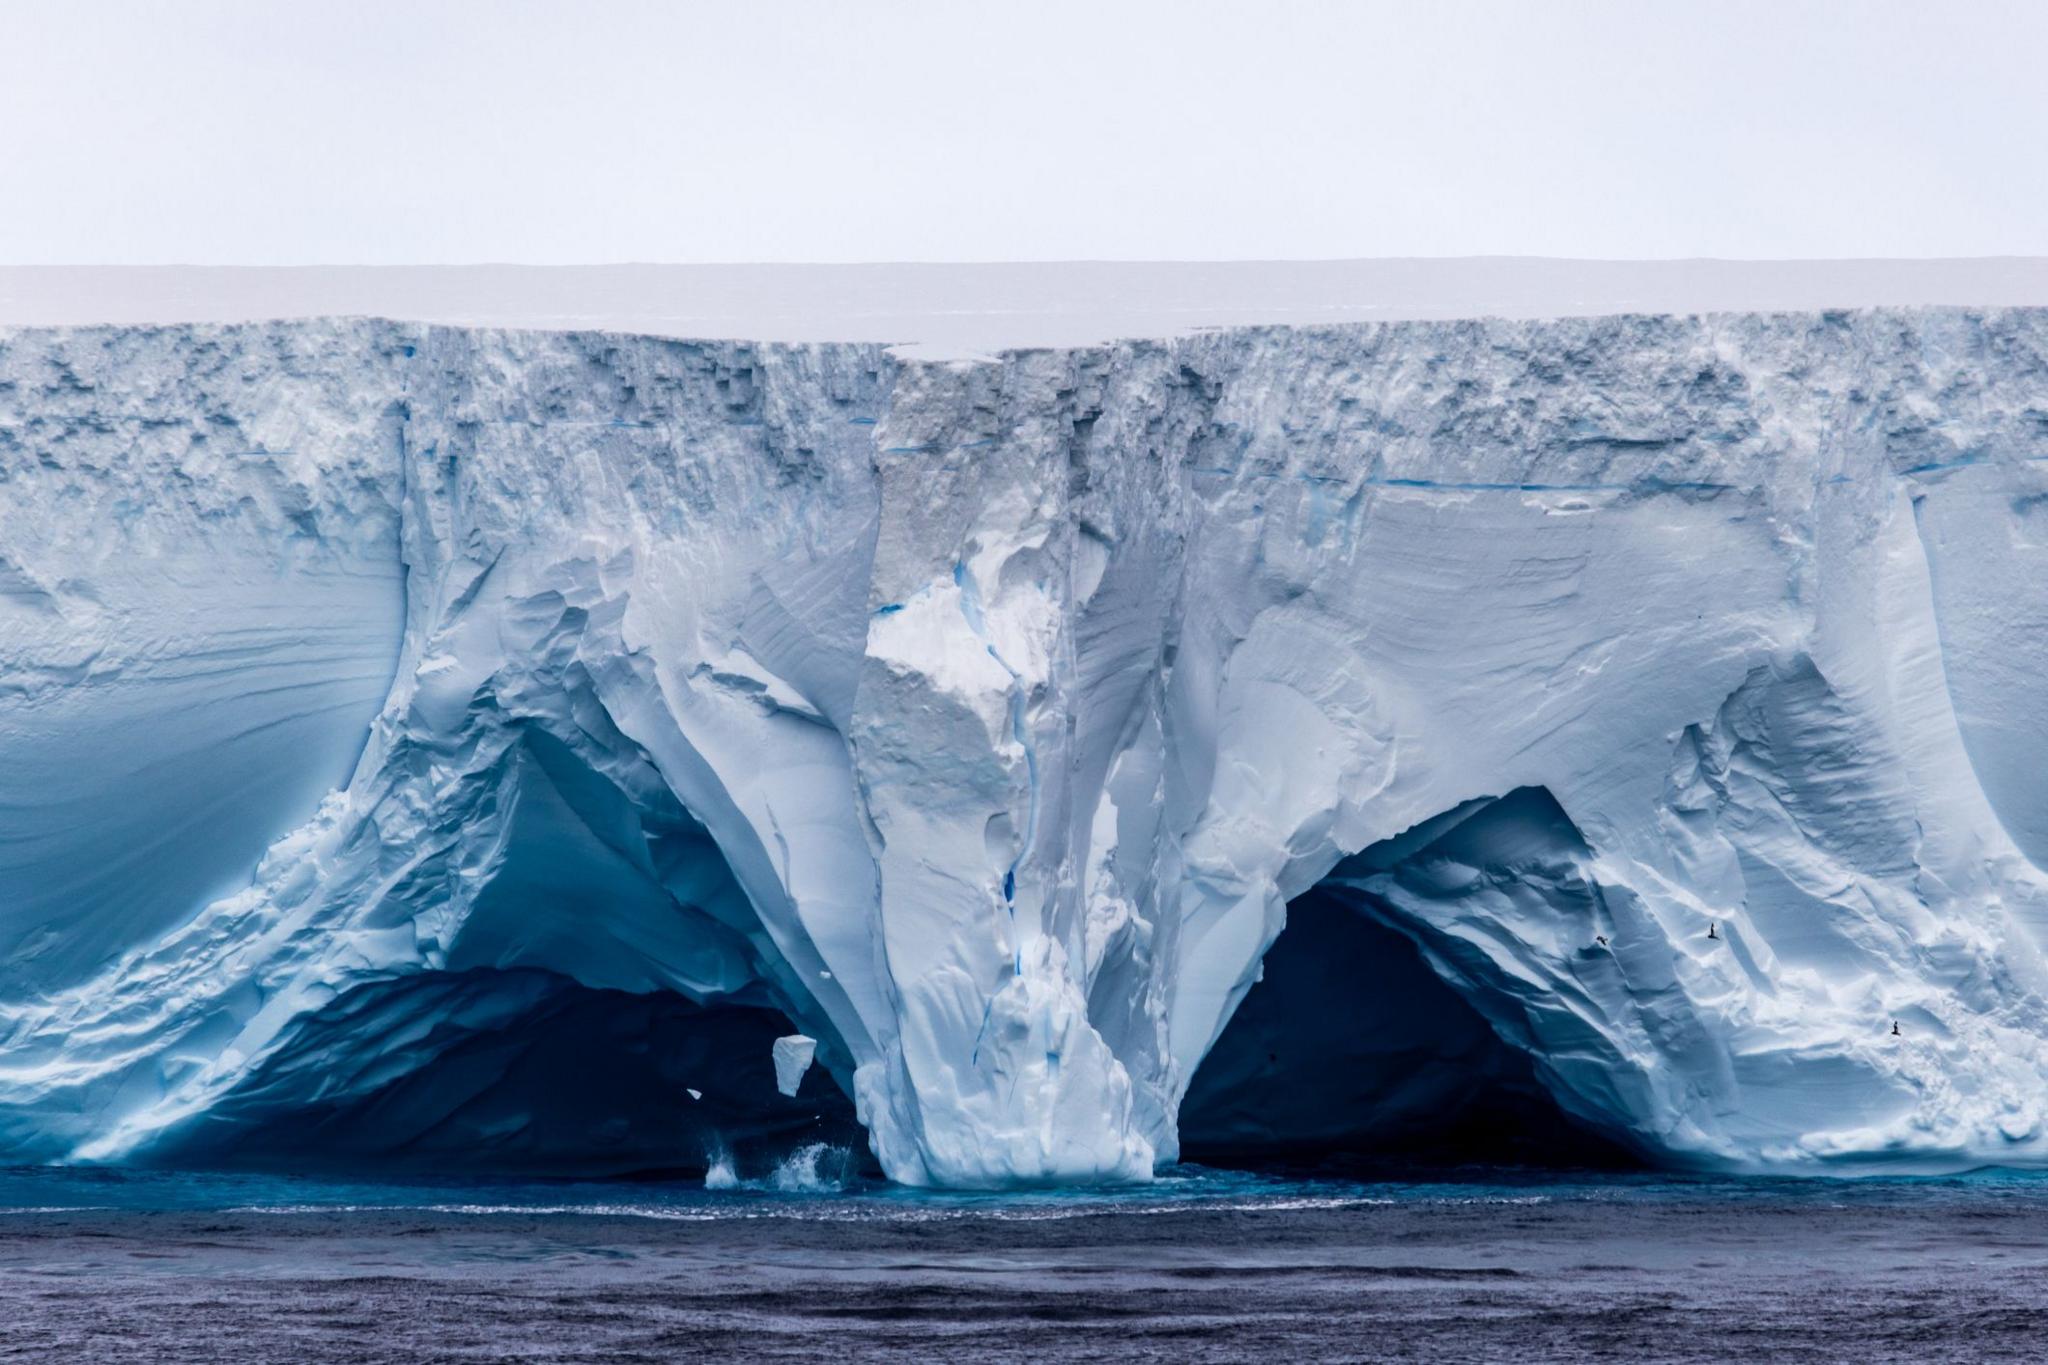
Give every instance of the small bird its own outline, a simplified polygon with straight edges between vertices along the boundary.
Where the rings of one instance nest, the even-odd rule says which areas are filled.
[[[1603,935],[1596,935],[1595,940],[1596,944],[1602,947],[1608,946],[1608,939]]]
[[[1706,937],[1710,940],[1718,940],[1717,926],[1714,922],[1710,922],[1710,927],[1708,935]]]
[[[1890,1035],[1896,1037],[1902,1035],[1898,1020],[1893,1020],[1890,1032]]]

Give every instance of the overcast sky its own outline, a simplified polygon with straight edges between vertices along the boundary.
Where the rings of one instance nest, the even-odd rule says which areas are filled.
[[[1633,258],[2048,254],[2048,3],[1791,0],[1336,4],[1265,0],[640,3],[636,0],[0,0],[0,263],[314,263],[1306,258],[1501,253]]]

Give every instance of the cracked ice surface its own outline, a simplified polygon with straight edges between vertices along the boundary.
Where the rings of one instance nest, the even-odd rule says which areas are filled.
[[[2048,316],[1941,310],[1258,329],[937,363],[852,343],[785,346],[366,322],[12,331],[0,343],[0,1141],[12,1159],[143,1159],[216,1111],[313,1097],[348,995],[417,973],[545,970],[589,988],[778,1007],[849,1093],[890,1176],[927,1185],[1138,1179],[1176,1156],[1178,1101],[1283,927],[1287,900],[1319,885],[1407,936],[1572,1115],[1661,1159],[1737,1169],[2042,1160],[2048,751]],[[351,1074],[373,1074],[378,1038],[355,1038]]]

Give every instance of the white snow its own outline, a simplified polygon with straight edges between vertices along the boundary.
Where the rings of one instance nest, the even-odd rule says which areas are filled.
[[[798,342],[881,342],[926,359],[983,356],[1005,348],[1089,345],[1126,338],[1182,336],[1213,328],[1491,317],[1533,319],[1629,313],[1801,311],[1851,307],[1949,305],[2048,306],[2048,258],[1615,261],[1512,257],[1311,261],[986,263],[982,264],[263,267],[123,266],[0,266],[0,326],[264,321],[289,318],[386,317],[473,327],[626,331],[675,337]]]
[[[1299,894],[1320,882],[1410,937],[1569,1111],[1668,1161],[1800,1171],[2048,1161],[2043,643],[2048,580],[2048,313],[1934,309],[1253,329],[937,363],[858,344],[784,346],[360,321],[0,332],[0,1145],[13,1160],[137,1157],[220,1106],[350,989],[409,973],[541,967],[592,987],[777,1004],[857,1103],[879,1161],[899,1181],[956,1186],[1141,1179],[1177,1154],[1177,1104]]]

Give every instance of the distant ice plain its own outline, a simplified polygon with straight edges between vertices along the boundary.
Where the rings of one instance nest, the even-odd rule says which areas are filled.
[[[368,316],[485,327],[600,330],[719,340],[890,343],[926,360],[1020,348],[1080,346],[1126,338],[1175,336],[1210,328],[1492,317],[1526,319],[1634,313],[1679,314],[1908,306],[2048,306],[2048,259],[2027,257],[1911,260],[1753,261],[1608,261],[1518,257],[1323,261],[982,263],[978,264],[202,267],[186,266],[0,267],[0,326],[256,321],[327,316]]]

